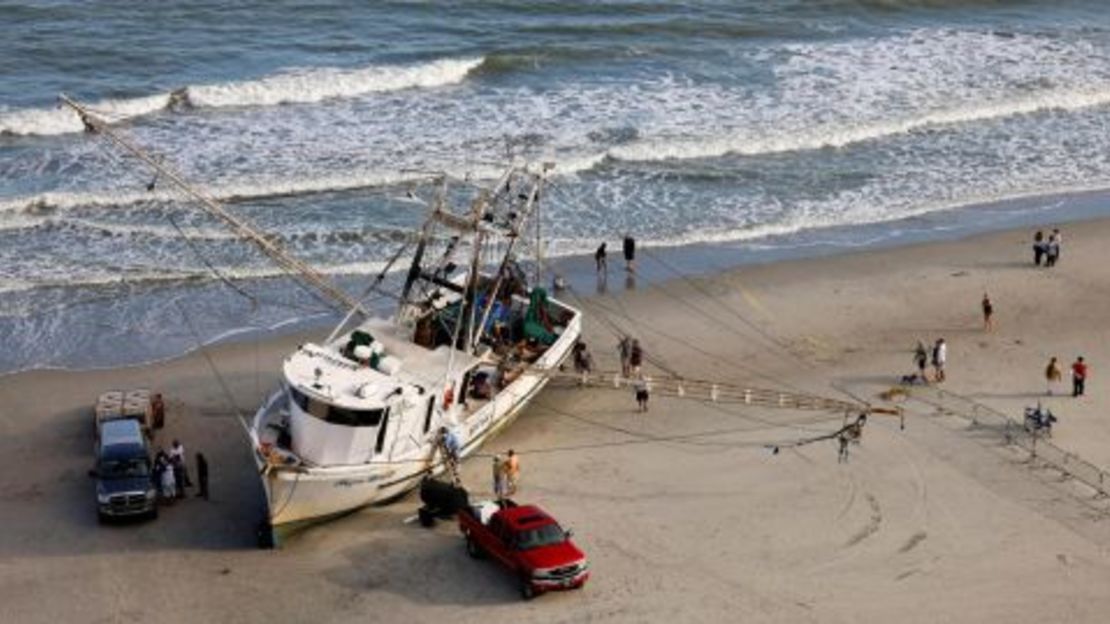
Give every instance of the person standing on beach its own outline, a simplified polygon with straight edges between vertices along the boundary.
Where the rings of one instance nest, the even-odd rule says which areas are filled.
[[[618,350],[621,368],[621,374],[623,378],[630,378],[631,338],[624,334],[618,344]]]
[[[198,483],[199,489],[197,496],[207,500],[209,499],[209,468],[205,457],[202,453],[198,452],[195,457],[197,469]]]
[[[176,481],[171,460],[161,449],[155,459],[157,467],[156,471],[160,473],[160,486],[164,500],[170,502],[177,498],[176,487]]]
[[[631,375],[639,375],[641,371],[643,360],[643,350],[639,343],[638,339],[633,339],[631,345],[629,356],[629,367]]]
[[[939,338],[933,347],[932,362],[935,372],[935,381],[938,383],[945,381],[946,377],[945,373],[946,355],[946,344],[944,338]]]
[[[1085,382],[1088,375],[1088,367],[1081,355],[1072,365],[1073,397],[1083,396],[1085,392]]]
[[[1051,396],[1056,383],[1059,383],[1062,379],[1062,371],[1058,362],[1058,358],[1053,356],[1046,367],[1045,372],[1047,391],[1047,395]]]
[[[594,257],[595,258],[596,270],[599,276],[607,275],[607,250],[606,252],[607,243],[602,242],[595,252]]]
[[[638,377],[634,385],[636,399],[638,407],[638,411],[643,412],[648,411],[649,387],[644,376],[641,373]]]
[[[186,461],[185,450],[179,440],[174,439],[169,453],[169,457],[174,467],[175,472],[180,469],[182,484],[178,487],[192,487],[192,483],[188,474]]]
[[[992,320],[993,310],[993,305],[987,293],[984,293],[981,304],[984,321],[984,329],[987,333],[993,331],[993,324]]]
[[[630,234],[625,234],[623,241],[623,253],[626,264],[626,270],[629,272],[635,272],[635,240]]]
[[[592,356],[589,352],[585,342],[578,341],[572,350],[573,356],[573,362],[575,371],[580,377],[579,385],[588,384],[589,376],[593,369],[593,360]]]
[[[492,472],[494,496],[499,502],[506,498],[507,494],[507,490],[505,480],[505,464],[503,458],[499,455],[495,454],[492,459]]]
[[[1049,236],[1046,246],[1045,267],[1054,267],[1059,258],[1061,245],[1061,237],[1058,229],[1054,229]]]
[[[1046,252],[1046,245],[1044,239],[1044,235],[1043,231],[1039,230],[1034,235],[1033,243],[1034,261],[1036,266],[1040,266],[1042,259]]]
[[[917,368],[918,376],[923,384],[928,384],[928,379],[926,373],[926,367],[928,363],[928,354],[924,344],[920,341],[918,341],[914,354],[914,362]]]
[[[509,449],[507,455],[504,465],[504,471],[506,483],[506,490],[508,495],[515,495],[518,489],[520,469],[519,458],[513,449]]]

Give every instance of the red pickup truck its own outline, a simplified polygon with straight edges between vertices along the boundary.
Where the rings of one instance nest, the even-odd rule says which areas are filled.
[[[510,570],[518,579],[522,596],[527,600],[544,591],[582,588],[589,577],[589,567],[585,554],[570,540],[571,532],[563,530],[555,519],[534,505],[518,505],[507,500],[502,506],[492,502],[484,502],[462,508],[458,515],[459,526],[465,538],[468,553],[476,558],[488,555]]]

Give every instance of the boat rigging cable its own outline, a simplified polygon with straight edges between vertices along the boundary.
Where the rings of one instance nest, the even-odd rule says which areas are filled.
[[[729,304],[697,284],[691,277],[644,248],[643,253],[672,273],[706,298],[715,303],[755,332],[760,337],[781,350],[782,354],[808,368],[812,368],[813,364],[792,351],[787,344],[743,315]],[[665,286],[656,284],[654,288],[666,296],[740,337],[746,339],[750,338],[737,328],[724,323],[698,306],[694,305],[686,298],[671,292]],[[774,380],[753,370],[747,366],[733,362],[733,364],[759,377],[769,381]],[[566,198],[562,187],[555,185],[550,186]],[[636,323],[625,311],[622,315],[631,323]],[[584,299],[576,294],[577,299],[584,304]],[[614,299],[614,303],[623,309],[618,300]],[[683,345],[686,341],[678,340]]]
[[[730,315],[734,317],[761,337],[779,349],[785,355],[808,368],[813,368],[813,363],[799,356],[782,340],[741,314],[730,305],[698,284],[696,280],[664,260],[657,254],[644,247],[642,252],[658,264],[676,276],[690,287],[717,305]],[[674,297],[679,300],[685,302],[687,306],[696,309],[708,318],[713,318],[701,310],[694,307],[687,299],[680,297]],[[661,286],[659,290],[666,290]]]
[[[607,316],[620,316],[631,326],[643,332],[657,335],[704,356],[711,360],[727,364],[746,372],[755,378],[796,391],[801,392],[802,388],[762,372],[749,365],[709,351],[691,344],[688,340],[659,328],[652,324],[634,319],[615,298],[612,303],[623,309],[617,311],[598,301],[589,301],[568,286],[567,290],[583,308],[591,308],[594,312],[593,316],[599,319],[614,336],[619,339],[628,334]],[[678,376],[676,372],[669,368],[660,360],[648,352],[644,357],[653,365],[673,375]]]
[[[316,270],[283,249],[277,242],[261,233],[251,224],[244,219],[230,212],[219,202],[195,189],[183,180],[181,176],[143,150],[122,137],[108,123],[63,93],[59,100],[78,114],[88,133],[103,135],[142,161],[200,203],[205,211],[225,222],[239,237],[252,243],[274,262],[297,279],[302,280],[313,287],[327,299],[329,303],[344,312],[353,308],[368,317],[368,313],[359,301],[338,287]]]

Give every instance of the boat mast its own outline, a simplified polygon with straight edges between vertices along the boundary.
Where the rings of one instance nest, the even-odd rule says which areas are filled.
[[[535,175],[535,181],[516,223],[512,227],[509,233],[509,241],[499,266],[496,279],[483,311],[480,322],[474,329],[474,337],[471,344],[478,344],[482,336],[498,292],[504,279],[505,271],[521,231],[526,224],[529,216],[533,209],[538,210],[538,203],[544,180],[548,171],[554,167],[554,163],[544,163],[540,173]]]
[[[368,312],[359,301],[335,285],[323,275],[279,246],[274,240],[262,233],[246,220],[228,211],[221,203],[192,187],[177,173],[156,160],[142,149],[123,138],[104,121],[82,105],[62,93],[60,101],[77,113],[88,132],[103,135],[138,158],[198,202],[205,211],[223,221],[242,239],[252,243],[261,251],[283,269],[298,276],[321,293],[342,311],[354,310],[368,317]]]

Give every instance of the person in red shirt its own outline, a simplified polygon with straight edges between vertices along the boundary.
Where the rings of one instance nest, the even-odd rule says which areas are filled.
[[[1085,382],[1088,372],[1088,368],[1082,356],[1079,356],[1072,366],[1073,392],[1073,397],[1083,396],[1085,388]]]

